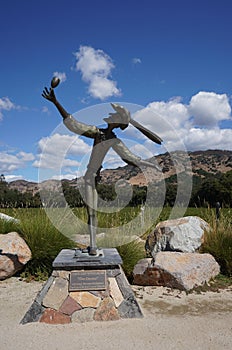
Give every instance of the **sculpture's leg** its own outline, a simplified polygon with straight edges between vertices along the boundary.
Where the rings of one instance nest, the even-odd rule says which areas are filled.
[[[85,186],[86,194],[87,209],[88,215],[88,222],[90,234],[90,247],[89,254],[92,255],[97,255],[96,235],[97,227],[97,207],[98,195],[96,189],[91,185],[87,183],[86,184]]]

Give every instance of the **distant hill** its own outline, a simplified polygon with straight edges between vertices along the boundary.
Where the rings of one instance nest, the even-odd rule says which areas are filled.
[[[232,170],[232,151],[214,150],[209,150],[207,151],[201,151],[189,152],[188,155],[181,151],[166,153],[150,158],[149,161],[158,163],[158,164],[162,169],[164,178],[168,178],[180,172],[186,172],[203,178],[210,174],[225,173]],[[155,182],[160,180],[160,174],[158,171],[154,171],[150,168],[144,168],[143,172],[139,169],[135,167],[126,165],[127,166],[116,169],[102,170],[102,182],[110,184],[122,179],[128,180],[131,184],[141,186],[146,185],[148,181],[151,182]]]
[[[162,168],[165,179],[181,172],[187,172],[202,178],[207,177],[207,175],[225,173],[232,170],[232,151],[220,150],[208,150],[206,151],[201,151],[189,152],[188,155],[181,151],[166,153],[150,158],[149,161],[158,164]],[[160,180],[160,173],[149,168],[144,168],[143,171],[135,167],[128,165],[115,169],[106,169],[101,172],[101,182],[105,184],[112,184],[120,180],[126,180],[134,185],[143,186],[150,182],[155,182]],[[17,180],[9,183],[9,189],[15,189],[22,193],[29,192],[33,194],[37,193],[41,187],[51,190],[55,190],[60,185],[60,181],[56,180],[49,180],[45,181],[40,184],[23,180]],[[66,182],[70,184],[70,186],[77,186],[83,184],[83,178],[77,178],[79,179],[67,180],[65,179],[61,182]]]
[[[24,180],[14,180],[16,181],[9,182],[9,188],[13,190],[17,190],[22,193],[29,192],[33,194],[33,195],[39,191],[39,184],[35,182],[31,182]]]

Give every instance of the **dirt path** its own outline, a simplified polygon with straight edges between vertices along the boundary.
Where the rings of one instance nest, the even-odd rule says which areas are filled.
[[[42,283],[34,282],[28,284],[16,278],[11,278],[5,281],[0,281],[0,339],[1,349],[8,350],[48,350],[72,350],[92,350],[96,349],[135,350],[140,349],[152,350],[191,349],[196,350],[201,349],[207,350],[232,349],[232,287],[218,293],[208,292],[204,294],[193,294],[187,295],[183,292],[175,291],[160,287],[133,287],[144,314],[144,319],[127,319],[109,322],[93,322],[82,324],[56,325],[50,325],[38,323],[32,323],[24,325],[19,324],[38,292],[42,287]]]

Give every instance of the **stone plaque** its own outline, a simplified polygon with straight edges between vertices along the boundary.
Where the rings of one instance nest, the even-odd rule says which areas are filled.
[[[104,270],[88,270],[84,271],[72,271],[70,274],[69,287],[69,291],[84,291],[105,290],[106,288],[106,271]]]

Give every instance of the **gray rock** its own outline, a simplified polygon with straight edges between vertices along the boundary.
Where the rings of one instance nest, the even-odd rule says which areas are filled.
[[[43,308],[41,304],[40,304],[35,300],[32,304],[31,306],[24,316],[20,323],[23,324],[29,323],[32,322],[37,322],[40,318],[45,308]]]
[[[73,313],[72,318],[72,322],[78,322],[83,323],[93,321],[94,313],[95,313],[95,309],[91,308],[85,308],[81,310],[79,310]]]
[[[120,266],[120,270],[121,272],[120,274],[116,276],[116,280],[120,290],[125,300],[130,298],[134,296],[134,294],[128,281],[124,272]]]
[[[134,278],[133,283],[139,285],[143,285],[164,286],[172,288],[176,288],[182,290],[190,290],[206,283],[220,273],[220,267],[212,255],[208,254],[191,253],[169,252],[161,252],[157,253],[155,262],[152,264],[150,259],[143,259],[138,262],[134,269],[133,274]]]
[[[41,305],[43,299],[54,280],[54,277],[51,276],[44,285],[41,291],[39,291],[35,299],[30,307],[24,316],[20,323],[24,325],[25,324],[32,322],[38,322],[41,317],[45,309],[46,308]]]
[[[49,278],[43,286],[41,290],[42,291],[39,291],[37,295],[35,300],[40,304],[42,304],[42,302],[47,293],[49,289],[53,283],[55,279],[55,277],[51,276]]]
[[[127,298],[129,299],[123,301],[118,308],[118,312],[121,318],[143,318],[143,314],[142,313],[138,303],[135,297],[133,296],[131,296]]]
[[[97,321],[108,321],[119,320],[120,318],[118,311],[115,306],[115,305],[113,301],[110,297],[106,297],[108,298],[103,299],[100,305],[94,314],[94,320]]]
[[[42,305],[47,308],[51,308],[55,310],[59,310],[59,309],[68,295],[68,281],[62,278],[58,277],[59,278],[55,278],[49,289],[42,302]]]
[[[24,266],[31,258],[31,252],[25,241],[23,239],[17,232],[11,232],[7,234],[0,234],[0,280],[3,280],[14,275],[17,272],[21,270]]]
[[[147,253],[151,254],[153,258],[156,258],[156,254],[161,251],[193,252],[200,248],[203,242],[204,238],[204,232],[205,230],[209,231],[210,227],[207,222],[200,218],[196,216],[188,216],[182,218],[160,222],[156,227],[154,231],[149,234],[146,241],[146,247]]]

